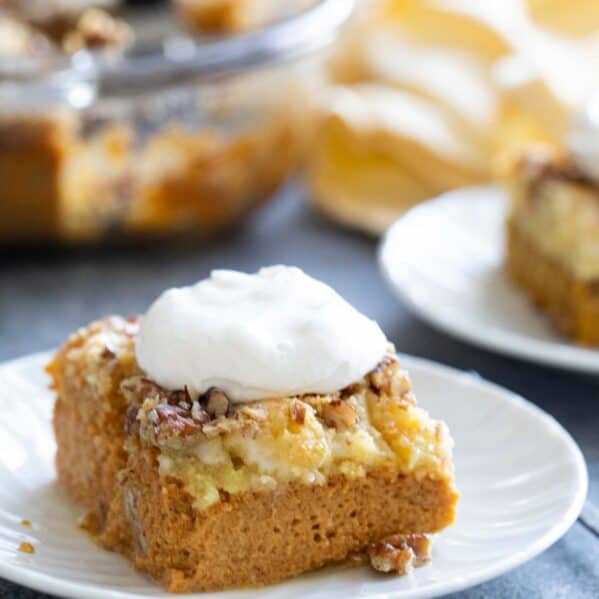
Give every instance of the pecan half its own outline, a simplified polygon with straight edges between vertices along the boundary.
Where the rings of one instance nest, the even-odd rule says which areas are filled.
[[[206,412],[213,418],[217,418],[225,416],[229,413],[231,403],[229,398],[223,390],[216,387],[211,387],[204,393],[200,399],[200,401],[205,408]]]
[[[398,367],[398,363],[395,358],[387,353],[372,372],[368,376],[371,388],[375,391],[379,392],[381,391],[390,392],[390,386],[395,371]]]

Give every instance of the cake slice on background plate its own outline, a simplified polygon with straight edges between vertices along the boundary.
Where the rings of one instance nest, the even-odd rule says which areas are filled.
[[[533,302],[546,312],[559,330],[566,335],[583,344],[599,345],[599,183],[597,167],[597,153],[593,146],[599,139],[597,135],[588,149],[590,153],[586,161],[581,155],[583,148],[577,147],[577,154],[561,155],[540,146],[530,149],[515,166],[511,175],[512,205],[507,224],[506,268],[513,281],[526,292]],[[590,140],[586,135],[579,143]]]

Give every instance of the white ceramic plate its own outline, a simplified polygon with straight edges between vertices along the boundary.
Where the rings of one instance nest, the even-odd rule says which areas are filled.
[[[468,587],[499,575],[537,555],[564,534],[579,514],[588,488],[585,462],[576,444],[558,423],[535,406],[508,391],[467,374],[420,359],[403,357],[403,364],[410,370],[420,404],[448,423],[454,437],[458,487],[462,493],[457,522],[435,540],[432,563],[403,578],[378,576],[367,568],[346,569],[330,568],[264,589],[193,595],[201,598],[238,599],[257,597],[269,599],[364,598],[429,598]],[[169,597],[145,576],[133,571],[124,558],[96,547],[75,525],[80,512],[53,482],[54,444],[50,421],[53,402],[42,367],[49,356],[38,354],[0,365],[0,576],[43,591],[68,597],[89,598]],[[23,540],[35,546],[35,554],[25,554],[16,549]],[[33,521],[30,529],[21,524],[22,518]]]
[[[383,273],[399,297],[422,318],[443,331],[486,348],[533,361],[569,369],[599,374],[599,351],[575,345],[557,333],[544,315],[535,310],[522,292],[511,285],[502,268],[504,226],[507,204],[506,192],[496,187],[474,187],[453,191],[413,208],[389,228],[381,245],[379,257]]]

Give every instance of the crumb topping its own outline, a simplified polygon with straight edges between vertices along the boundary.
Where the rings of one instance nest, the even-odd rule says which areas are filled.
[[[516,168],[514,175],[512,221],[548,254],[566,265],[579,277],[589,281],[599,277],[599,185],[576,167],[573,162],[542,152],[534,152],[522,159]]]
[[[131,430],[136,423],[135,431],[144,442],[162,447],[181,448],[186,441],[196,442],[203,437],[213,437],[219,434],[241,431],[248,435],[257,434],[259,423],[266,419],[270,408],[280,402],[287,404],[290,420],[297,425],[304,425],[309,408],[325,427],[344,431],[350,429],[359,422],[359,416],[349,400],[368,393],[384,392],[397,395],[397,406],[413,406],[415,402],[411,392],[411,383],[394,357],[387,356],[375,370],[370,373],[361,381],[332,394],[313,394],[253,402],[236,405],[232,404],[224,391],[214,387],[196,399],[192,398],[187,389],[170,391],[163,388],[146,377],[139,375],[123,381],[121,389],[131,405],[131,414],[138,410],[128,425]]]
[[[398,469],[423,475],[449,476],[451,472],[451,444],[445,425],[433,421],[415,403],[409,379],[394,356],[390,355],[374,370],[359,381],[335,393],[318,395],[311,394],[232,405],[222,390],[212,389],[195,400],[185,393],[165,391],[144,377],[135,377],[122,383],[131,405],[139,405],[135,420],[135,438],[143,444],[158,447],[161,474],[183,480],[186,488],[196,499],[196,507],[204,508],[219,500],[222,493],[272,489],[279,482],[300,480],[307,484],[323,484],[329,476],[341,475],[360,478],[371,467]]]
[[[131,453],[148,446],[157,450],[160,475],[180,480],[193,498],[195,507],[202,509],[220,500],[223,495],[250,491],[271,490],[279,483],[298,481],[308,484],[324,484],[330,476],[363,477],[370,468],[405,471],[419,476],[452,477],[451,440],[444,425],[433,420],[415,404],[410,381],[393,354],[388,354],[375,369],[360,380],[334,393],[304,395],[233,404],[221,389],[213,388],[198,397],[192,397],[186,389],[168,391],[147,378],[137,365],[134,349],[138,320],[112,317],[91,325],[88,329],[77,332],[63,349],[73,367],[74,385],[86,383],[96,394],[107,395],[116,369],[125,374],[119,388],[120,396],[127,406],[124,427],[128,434],[126,448]]]

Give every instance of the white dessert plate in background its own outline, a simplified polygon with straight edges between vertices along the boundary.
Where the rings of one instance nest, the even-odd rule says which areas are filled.
[[[507,198],[504,190],[492,185],[455,190],[411,209],[388,230],[381,244],[379,262],[384,275],[398,296],[422,319],[445,332],[488,349],[536,362],[599,375],[599,351],[575,345],[557,333],[546,316],[535,309],[523,292],[513,286],[503,270],[504,226],[507,208]]]
[[[551,417],[527,401],[499,387],[465,373],[416,358],[402,357],[402,363],[411,373],[420,404],[448,424],[454,437],[457,484],[462,495],[456,524],[436,538],[432,563],[403,578],[378,575],[367,568],[329,568],[259,590],[244,590],[188,595],[200,599],[289,599],[372,598],[399,599],[435,597],[489,580],[534,557],[562,536],[577,518],[587,493],[587,472],[581,452],[566,431]],[[43,370],[49,354],[37,354],[0,365],[0,572],[0,576],[26,586],[65,597],[109,599],[140,597],[171,597],[147,577],[135,572],[123,557],[100,549],[75,526],[80,512],[54,482],[53,460],[55,448],[51,426],[52,399]],[[30,542],[35,548],[34,555],[17,551],[20,542]],[[32,527],[22,526],[23,518],[32,521]]]

